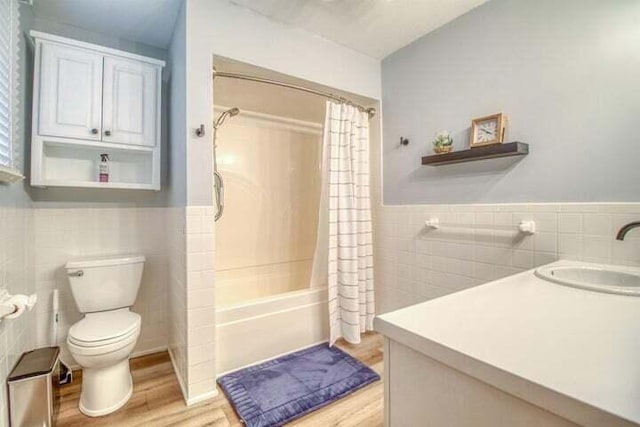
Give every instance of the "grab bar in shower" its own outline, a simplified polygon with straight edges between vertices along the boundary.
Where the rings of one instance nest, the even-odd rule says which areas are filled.
[[[224,210],[224,182],[221,175],[216,171],[214,173],[214,184],[216,195],[216,204],[217,210],[214,218],[214,222],[218,220],[222,215]]]

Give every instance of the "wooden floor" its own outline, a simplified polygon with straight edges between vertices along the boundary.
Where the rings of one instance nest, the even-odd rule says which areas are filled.
[[[95,418],[86,417],[78,411],[81,381],[81,372],[74,372],[74,382],[62,388],[60,410],[57,421],[59,426],[107,426],[193,426],[238,427],[243,425],[222,392],[214,399],[188,407],[184,403],[168,354],[165,352],[133,359],[131,361],[134,390],[132,398],[122,409],[105,417]],[[298,427],[374,427],[383,426],[383,388],[382,381],[378,381],[334,403],[289,424]],[[383,365],[382,337],[374,333],[365,335],[362,343],[356,346],[343,342],[336,344],[341,348],[366,364],[382,376]]]

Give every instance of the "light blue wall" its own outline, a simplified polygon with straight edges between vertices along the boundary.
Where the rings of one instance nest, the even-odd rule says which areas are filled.
[[[96,44],[107,47],[164,60],[167,55],[167,51],[161,48],[130,40],[120,38],[117,34],[105,34],[88,31],[82,28],[64,24],[53,20],[50,17],[40,14],[36,4],[32,29],[90,43]],[[171,31],[170,27],[167,31]]]
[[[636,0],[601,1],[597,0],[493,0],[385,58],[382,67],[384,124],[384,199],[387,204],[498,202],[640,201],[640,2]],[[430,142],[437,131],[445,129],[453,133],[456,149],[466,148],[471,118],[504,111],[510,118],[508,139],[530,143],[530,155],[519,161],[504,159],[437,167],[420,166],[420,157],[431,152]],[[408,137],[412,143],[406,148],[397,147],[400,136]]]
[[[186,189],[186,141],[187,137],[186,118],[186,20],[185,2],[183,3],[176,22],[168,54],[169,88],[168,102],[169,106],[169,152],[168,193],[168,201],[171,206],[185,206],[187,198]]]

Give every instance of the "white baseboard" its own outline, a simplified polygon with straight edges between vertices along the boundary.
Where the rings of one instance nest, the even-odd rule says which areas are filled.
[[[176,365],[174,357],[172,353],[171,348],[169,348],[168,351],[175,375],[178,381],[182,394],[186,406],[190,406],[203,401],[217,397],[219,392],[215,388],[213,391],[196,396],[192,397],[188,396],[187,388],[184,383],[179,373],[179,371]]]
[[[168,346],[161,346],[155,348],[137,351],[133,352],[130,357],[130,359],[133,358],[140,357],[152,354],[157,353],[163,352],[168,350]],[[81,366],[77,364],[75,361],[71,364],[64,364],[73,371],[77,370],[81,370]]]
[[[168,350],[168,346],[161,346],[153,348],[138,351],[134,351],[130,357],[131,358],[141,357],[144,356],[152,354],[157,353],[163,352]]]
[[[188,401],[188,397],[187,390],[184,384],[179,372],[180,372],[176,365],[176,364],[171,348],[168,348],[168,351],[175,375],[179,384],[185,404],[188,406],[189,405]]]
[[[182,394],[183,399],[186,405],[189,406],[218,396],[218,392],[217,389],[207,393],[190,398],[188,396],[187,389],[179,373],[180,372],[177,367],[174,356],[170,348],[164,346],[144,350],[132,353],[131,358],[139,357],[161,352],[168,351],[171,363]],[[68,367],[74,371],[81,369],[79,365],[75,364]]]
[[[186,405],[189,406],[217,397],[219,393],[217,389],[214,390],[206,393],[190,398],[186,400]]]

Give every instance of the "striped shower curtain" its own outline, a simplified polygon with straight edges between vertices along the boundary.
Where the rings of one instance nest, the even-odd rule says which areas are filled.
[[[323,178],[318,231],[318,241],[314,265],[314,277],[318,278],[320,270],[327,279],[329,298],[330,339],[331,346],[340,336],[350,343],[359,344],[361,333],[373,329],[373,319],[375,314],[374,297],[372,231],[372,221],[370,205],[369,130],[368,114],[351,105],[327,101],[323,150]],[[327,250],[323,255],[322,245]]]

